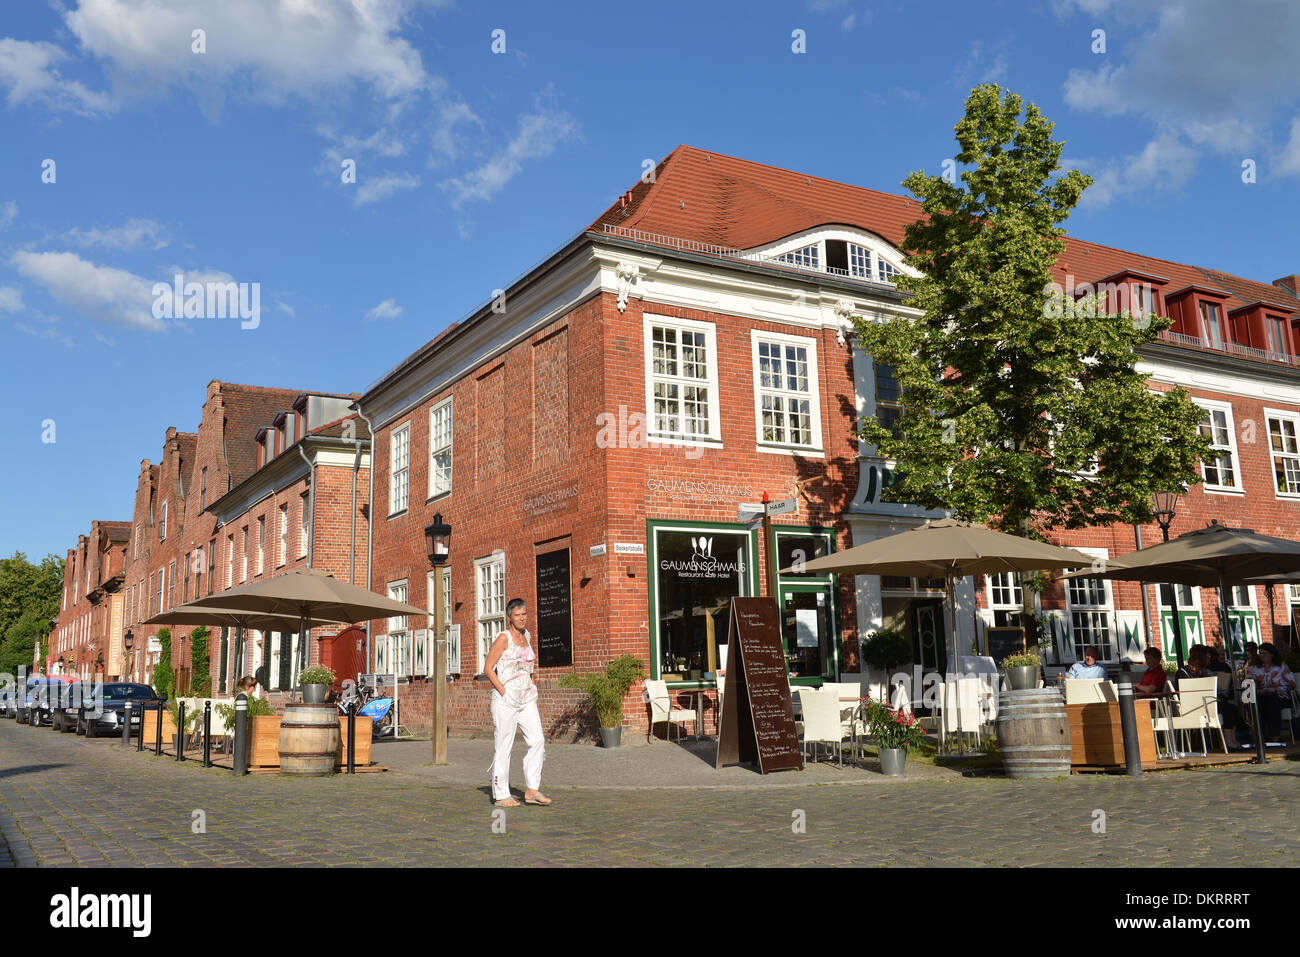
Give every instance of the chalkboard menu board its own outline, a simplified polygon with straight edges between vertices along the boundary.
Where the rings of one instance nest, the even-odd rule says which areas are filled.
[[[572,632],[570,553],[567,548],[536,556],[536,579],[537,599],[536,622],[539,646],[539,663],[541,667],[572,666]]]
[[[756,763],[761,773],[783,769],[803,769],[803,759],[795,726],[785,654],[781,639],[776,606],[771,598],[732,598],[728,638],[729,662],[723,699],[715,767],[738,763]]]
[[[1025,649],[1024,633],[1021,627],[988,627],[986,631],[986,654],[990,657],[1000,666],[1002,661],[1009,655],[1023,653]]]

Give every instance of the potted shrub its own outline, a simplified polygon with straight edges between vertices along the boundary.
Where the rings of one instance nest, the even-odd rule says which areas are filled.
[[[882,771],[886,776],[903,776],[908,747],[919,747],[925,738],[919,721],[914,714],[900,709],[894,709],[887,704],[866,696],[861,701],[865,714],[868,733],[878,745]]]
[[[631,655],[623,655],[610,662],[604,671],[587,674],[570,673],[563,676],[559,683],[560,687],[580,690],[590,698],[598,721],[602,745],[607,748],[620,746],[623,717],[623,700],[633,684],[645,677],[643,660]]]
[[[300,674],[299,679],[302,689],[304,703],[324,703],[336,679],[335,672],[324,666],[318,665],[306,669]]]
[[[887,697],[891,670],[912,661],[913,649],[911,640],[900,631],[884,629],[868,634],[860,647],[860,657],[869,667],[883,671],[882,695]]]
[[[278,741],[281,719],[275,712],[266,698],[247,696],[246,731],[249,767],[279,767]],[[235,708],[233,703],[216,703],[213,708],[224,720],[229,733],[233,737],[235,725]]]
[[[1013,654],[1004,659],[1002,663],[1012,690],[1033,690],[1036,686],[1039,674],[1040,659],[1036,651]]]
[[[197,730],[202,717],[202,709],[193,706],[192,701],[186,711],[183,724],[179,721],[179,699],[167,703],[167,709],[173,730],[171,737],[174,752],[179,751],[179,743],[183,735],[188,740],[189,736]],[[163,731],[167,730],[166,723]]]

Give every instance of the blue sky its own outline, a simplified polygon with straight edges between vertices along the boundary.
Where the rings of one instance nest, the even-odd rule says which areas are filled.
[[[0,553],[62,554],[94,519],[128,519],[140,459],[158,460],[165,428],[195,429],[209,379],[341,392],[360,391],[420,345],[565,242],[637,180],[643,165],[683,143],[890,192],[914,168],[936,172],[955,149],[951,131],[973,84],[997,81],[1040,105],[1067,144],[1065,158],[1098,180],[1067,227],[1079,237],[1269,281],[1300,270],[1295,221],[1300,189],[1300,85],[1293,82],[1300,9],[1292,0],[1247,0],[1232,7],[1186,0],[1058,0],[1052,3],[869,4],[853,0],[772,3],[512,4],[386,0],[69,0],[4,4],[0,21],[0,437],[5,445]],[[159,320],[152,315],[151,286],[182,271],[189,277],[261,284],[260,324],[244,329],[238,319]],[[356,161],[356,183],[340,181],[346,159]],[[792,31],[804,30],[806,52],[794,53]],[[1254,161],[1255,182],[1243,183],[1243,161]],[[53,159],[54,183],[41,179]]]

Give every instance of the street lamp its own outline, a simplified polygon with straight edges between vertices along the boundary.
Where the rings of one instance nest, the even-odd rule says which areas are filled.
[[[128,628],[124,636],[124,648],[130,663],[130,675],[132,680],[134,680],[136,672],[134,655],[132,653],[134,641],[134,635],[132,630]]]
[[[447,573],[443,568],[449,557],[449,545],[452,529],[450,525],[443,522],[441,513],[436,513],[433,523],[425,527],[426,552],[436,573],[431,577],[432,602],[434,614],[433,643],[434,673],[432,678],[434,698],[432,737],[433,764],[440,765],[447,764],[447,685],[446,628],[447,614],[443,577]]]
[[[1163,541],[1167,543],[1169,539],[1169,528],[1175,515],[1180,492],[1161,491],[1152,493],[1153,514],[1162,531]],[[1184,647],[1182,623],[1179,613],[1178,594],[1178,584],[1170,584],[1170,603],[1174,629],[1176,655],[1179,668],[1182,669],[1184,662]]]

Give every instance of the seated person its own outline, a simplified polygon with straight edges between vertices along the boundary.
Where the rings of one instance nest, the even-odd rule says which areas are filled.
[[[1103,679],[1107,676],[1104,667],[1097,663],[1099,652],[1095,646],[1086,646],[1084,651],[1083,661],[1075,662],[1069,669],[1065,676],[1070,679]]]
[[[1147,668],[1138,684],[1134,685],[1133,689],[1136,694],[1154,694],[1166,690],[1167,676],[1162,663],[1162,653],[1159,648],[1149,647],[1144,652],[1144,657]]]
[[[1191,649],[1186,663],[1178,671],[1176,677],[1181,678],[1196,678],[1213,677],[1213,673],[1209,671],[1207,654],[1202,645],[1196,645]]]
[[[1295,678],[1286,665],[1281,662],[1275,647],[1272,643],[1264,643],[1258,648],[1259,664],[1249,670],[1248,676],[1256,681],[1256,692],[1259,710],[1267,741],[1277,741],[1280,737],[1281,713],[1283,709],[1290,706],[1291,694],[1296,688]]]
[[[1218,645],[1208,646],[1209,660],[1209,670],[1214,673],[1231,673],[1231,668],[1224,659],[1224,654],[1222,646]]]

